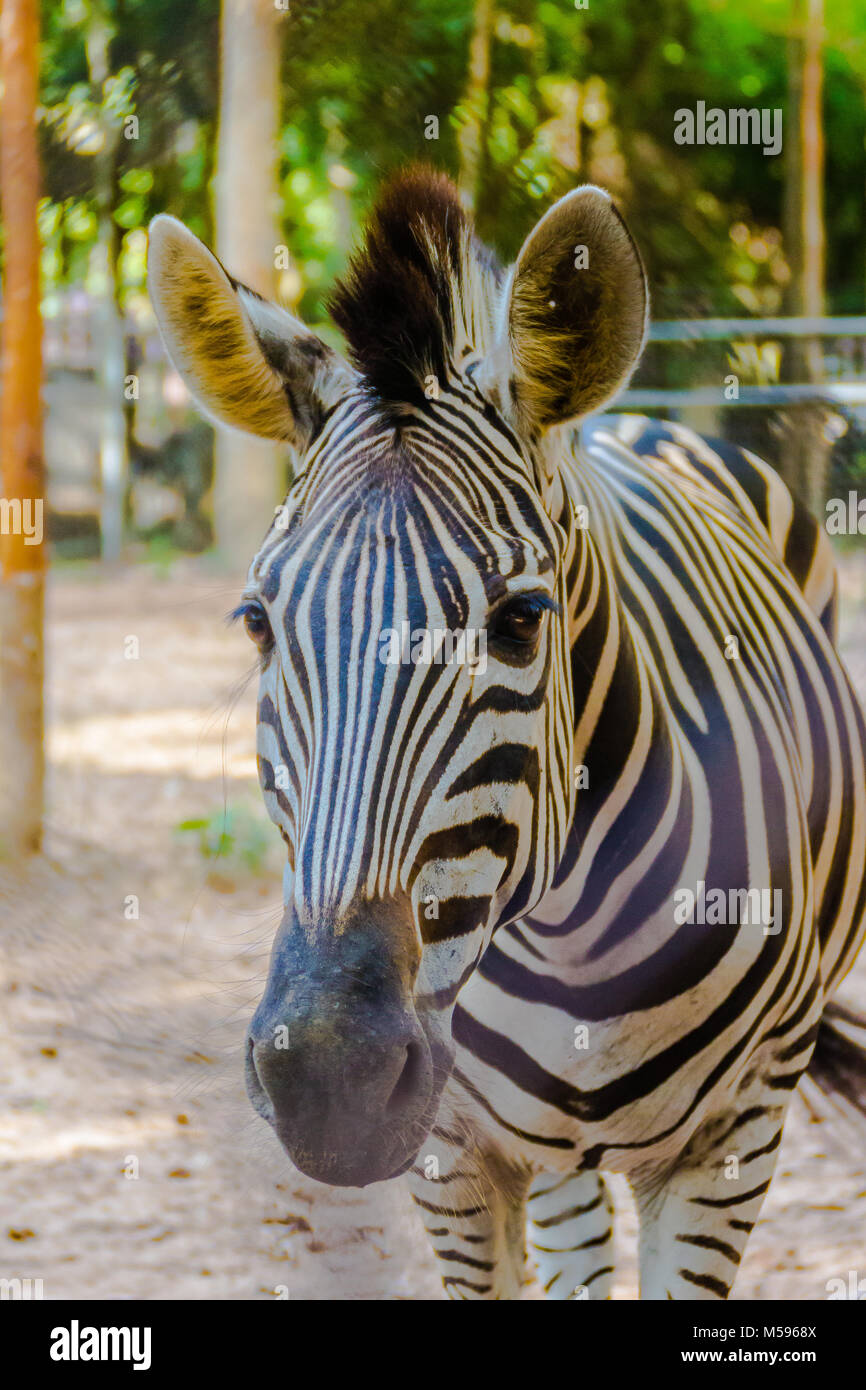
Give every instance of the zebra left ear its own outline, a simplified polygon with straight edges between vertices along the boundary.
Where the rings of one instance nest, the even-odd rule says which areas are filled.
[[[217,258],[182,223],[163,214],[155,218],[149,228],[148,277],[151,298],[168,355],[201,408],[218,422],[267,439],[285,440],[301,451],[315,434],[325,411],[349,389],[357,376],[344,360],[294,317],[229,276]]]
[[[475,375],[478,386],[497,394],[504,410],[516,416],[518,425],[534,433],[598,409],[626,382],[642,353],[648,322],[648,288],[641,258],[626,225],[606,192],[589,184],[565,196],[550,209],[527,238],[512,269],[504,305],[506,315],[496,347]]]

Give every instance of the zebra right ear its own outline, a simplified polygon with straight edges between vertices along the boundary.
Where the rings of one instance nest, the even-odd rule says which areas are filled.
[[[204,411],[221,423],[268,439],[285,440],[301,450],[315,434],[322,414],[348,390],[356,376],[349,364],[290,314],[230,277],[215,256],[183,224],[170,216],[156,216],[149,229],[148,279],[151,298],[169,358]]]
[[[587,184],[564,197],[547,212],[523,244],[509,278],[504,305],[505,316],[495,348],[476,373],[476,384],[497,396],[499,405],[523,428],[534,433],[598,409],[626,382],[642,353],[648,322],[648,292],[640,255],[625,224],[606,191]]]

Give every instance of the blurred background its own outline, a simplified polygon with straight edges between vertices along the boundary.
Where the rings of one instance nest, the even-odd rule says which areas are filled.
[[[384,175],[408,161],[426,160],[452,174],[483,238],[509,259],[550,202],[583,181],[604,185],[621,205],[646,261],[653,301],[653,337],[630,389],[615,406],[676,419],[753,448],[775,465],[828,525],[841,562],[843,652],[861,693],[866,682],[866,0],[422,0],[45,0],[3,0],[0,9],[0,330],[0,559],[0,1081],[7,1103],[0,1124],[0,1275],[43,1278],[46,1297],[436,1297],[436,1273],[399,1187],[338,1194],[294,1175],[242,1096],[241,1042],[279,915],[281,848],[259,805],[254,766],[255,675],[244,638],[221,625],[293,471],[283,449],[214,430],[197,413],[162,350],[144,280],[149,219],[170,211],[214,248],[234,275],[279,300],[337,346],[325,301]],[[787,1137],[780,1174],[745,1262],[737,1296],[824,1297],[824,1280],[855,1266],[866,1229],[866,1172],[799,1110]],[[699,107],[782,112],[783,148],[769,157],[760,144],[677,144],[675,113]],[[44,542],[27,544],[9,499],[44,500]],[[626,1217],[618,1297],[634,1294],[633,1218]]]
[[[145,286],[146,226],[155,213],[170,210],[217,250],[235,274],[280,299],[327,337],[326,295],[356,235],[359,219],[385,173],[412,159],[428,159],[454,174],[485,238],[510,259],[541,210],[577,183],[590,180],[609,188],[624,209],[647,261],[655,320],[862,315],[866,290],[863,201],[866,194],[866,4],[850,0],[746,0],[621,0],[614,6],[456,0],[290,0],[188,0],[56,0],[44,6],[40,60],[41,249],[49,530],[58,558],[116,554],[123,545],[199,551],[216,541],[229,559],[244,566],[267,518],[255,505],[280,492],[290,461],[259,458],[250,522],[238,505],[228,448],[214,465],[214,439],[165,365]],[[864,380],[864,327],[854,322],[814,340],[768,333],[654,343],[634,385],[657,389],[720,388],[730,369],[745,387]],[[818,505],[831,451],[834,487],[866,480],[863,391],[837,394],[841,419],[822,414],[818,455],[809,437],[814,486],[797,453],[803,436],[777,407],[701,405],[708,393],[693,396],[711,429],[760,444]],[[760,145],[676,145],[673,113],[701,102],[708,108],[755,107],[783,112],[783,152],[767,158]],[[656,399],[648,388],[635,401],[642,408]]]

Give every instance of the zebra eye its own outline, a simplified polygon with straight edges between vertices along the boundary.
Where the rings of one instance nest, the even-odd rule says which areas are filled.
[[[534,596],[518,596],[507,603],[495,614],[492,625],[492,635],[497,638],[524,646],[534,644],[538,636],[544,612],[551,605]]]
[[[272,645],[273,639],[271,627],[267,616],[262,606],[254,601],[245,606],[243,613],[244,625],[247,633],[260,649],[264,649]]]

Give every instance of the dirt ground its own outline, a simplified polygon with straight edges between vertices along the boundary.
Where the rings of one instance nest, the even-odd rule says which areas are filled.
[[[264,979],[269,942],[280,915],[280,844],[259,806],[254,759],[255,685],[247,640],[222,622],[237,593],[206,561],[188,561],[163,574],[145,565],[110,575],[96,567],[54,571],[49,594],[49,773],[45,855],[0,881],[0,1170],[0,1278],[42,1278],[45,1298],[298,1299],[422,1299],[442,1297],[432,1255],[401,1181],[358,1191],[325,1188],[296,1173],[244,1097],[241,1040]],[[866,1145],[837,1126],[813,1121],[797,1098],[773,1186],[741,1270],[735,1298],[825,1299],[828,1278],[866,1272]],[[858,688],[866,694],[866,556],[845,563],[843,645]],[[635,1297],[635,1219],[627,1186],[618,1180],[619,1298]],[[203,856],[198,832],[177,830],[188,819],[210,818],[218,830],[223,806],[241,818],[235,846],[219,860]],[[846,998],[866,1004],[866,956],[846,985]]]

